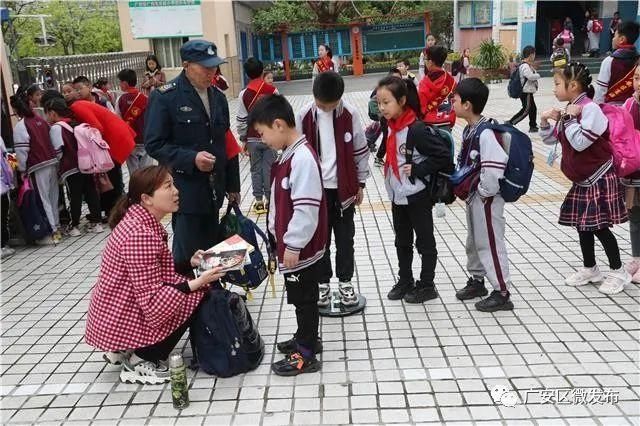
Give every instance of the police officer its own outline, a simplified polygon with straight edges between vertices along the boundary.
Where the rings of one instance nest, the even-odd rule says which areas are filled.
[[[151,93],[145,119],[145,149],[158,163],[171,167],[175,184],[179,191],[179,210],[172,215],[173,238],[173,255],[177,267],[188,265],[191,256],[198,249],[207,249],[217,243],[217,232],[220,210],[226,193],[230,202],[240,202],[240,185],[238,155],[228,161],[225,150],[225,134],[230,125],[228,105],[225,95],[210,85],[220,64],[224,63],[224,59],[218,56],[216,45],[204,40],[190,40],[181,47],[180,52],[183,63],[183,70],[179,76]]]

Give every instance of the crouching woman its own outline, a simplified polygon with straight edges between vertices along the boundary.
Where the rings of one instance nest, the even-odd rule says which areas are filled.
[[[92,292],[88,314],[85,338],[88,344],[105,352],[105,360],[114,364],[122,364],[120,381],[147,384],[160,384],[170,380],[166,360],[194,318],[194,314],[210,283],[219,279],[223,274],[217,269],[207,271],[198,278],[192,279],[178,273],[167,243],[167,234],[161,222],[161,218],[178,210],[178,193],[168,169],[161,166],[152,166],[136,171],[129,181],[129,191],[118,203],[111,214],[109,225],[113,230],[104,248],[98,280]],[[191,259],[191,267],[198,264],[201,251],[197,251]],[[185,270],[189,270],[189,265],[185,265]]]

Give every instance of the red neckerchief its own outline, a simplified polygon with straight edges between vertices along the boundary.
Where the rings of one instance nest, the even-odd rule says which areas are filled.
[[[247,90],[255,91],[255,94],[251,102],[247,107],[247,110],[251,111],[252,107],[255,103],[258,100],[264,96],[274,94],[277,88],[267,83],[261,78],[257,78],[252,80],[251,80],[247,86]]]
[[[129,125],[133,127],[136,120],[143,114],[145,109],[146,109],[148,98],[140,92],[137,88],[133,87],[129,87],[126,91],[127,94],[136,95],[127,110],[123,113],[122,117]]]
[[[401,115],[396,119],[392,119],[388,120],[389,132],[386,143],[385,175],[390,166],[395,176],[400,180],[398,161],[396,134],[403,129],[411,125],[417,118],[415,113],[412,109],[407,107]]]
[[[323,58],[318,59],[316,63],[318,67],[318,69],[320,73],[334,69],[333,68],[333,63],[331,59],[327,56]]]

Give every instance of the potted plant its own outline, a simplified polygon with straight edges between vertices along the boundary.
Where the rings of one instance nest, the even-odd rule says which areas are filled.
[[[504,47],[490,38],[481,42],[476,53],[472,59],[472,63],[476,68],[471,76],[479,77],[488,83],[495,82],[500,82],[505,75],[505,67],[507,63],[507,56]]]

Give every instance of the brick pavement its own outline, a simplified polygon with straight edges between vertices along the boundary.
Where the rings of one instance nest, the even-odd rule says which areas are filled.
[[[446,217],[434,219],[439,255],[436,277],[440,298],[418,306],[388,301],[385,296],[395,280],[396,262],[390,209],[379,168],[374,168],[363,203],[356,217],[356,288],[369,299],[365,313],[340,319],[322,318],[321,331],[325,347],[322,372],[289,378],[272,375],[268,366],[276,358],[275,341],[288,338],[295,329],[294,312],[284,303],[281,276],[277,280],[278,292],[274,298],[266,285],[258,289],[249,307],[266,343],[266,357],[256,372],[220,380],[199,372],[189,374],[191,406],[180,412],[171,407],[170,386],[145,386],[118,383],[119,369],[104,364],[101,355],[83,342],[85,316],[91,289],[96,278],[106,233],[65,240],[60,246],[20,248],[15,256],[2,262],[1,423],[78,424],[296,424],[348,424],[411,423],[556,425],[639,424],[640,407],[638,286],[633,285],[612,298],[599,293],[595,287],[568,288],[562,278],[581,264],[576,231],[556,225],[559,207],[569,184],[559,171],[544,164],[547,151],[534,136],[538,156],[531,191],[523,201],[507,206],[507,242],[511,263],[515,311],[485,314],[475,311],[473,304],[456,301],[454,291],[465,285],[465,222],[463,206],[458,202],[448,207]],[[540,394],[527,390],[607,388],[619,395],[615,404],[541,404]],[[487,115],[506,120],[520,104],[506,98],[504,86],[493,85]],[[513,408],[494,403],[490,390],[497,384],[516,392],[520,403]],[[614,227],[625,261],[630,255],[628,225]],[[242,160],[243,210],[251,203],[247,160]],[[348,93],[345,98],[359,106],[365,120],[368,90]],[[539,111],[555,102],[548,91],[550,79],[540,85],[547,90],[538,99]],[[307,95],[291,95],[294,109],[310,99]],[[599,265],[608,264],[599,246],[596,251]],[[178,345],[191,355],[185,339]],[[460,122],[454,132],[458,141],[462,127]],[[230,102],[232,114],[238,104]]]

